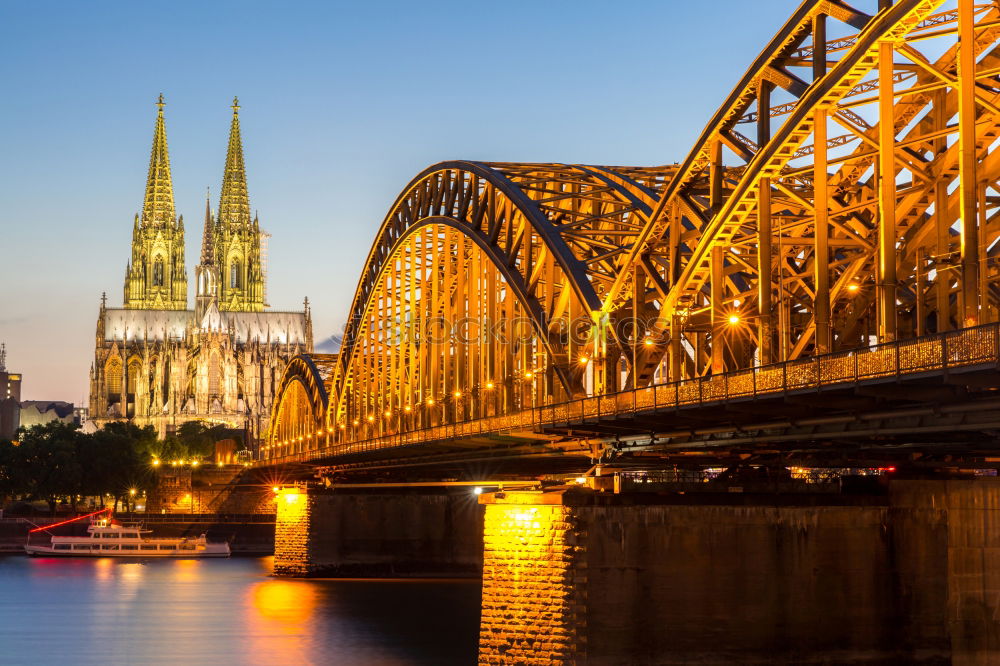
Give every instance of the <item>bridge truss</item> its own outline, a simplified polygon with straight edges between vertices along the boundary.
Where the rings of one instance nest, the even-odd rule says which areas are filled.
[[[728,373],[917,339],[997,321],[1000,296],[997,141],[1000,135],[1000,9],[994,0],[876,0],[868,8],[831,0],[805,0],[750,66],[679,165],[647,168],[552,164],[440,163],[421,172],[400,194],[382,223],[358,285],[340,352],[320,387],[306,360],[289,366],[264,453],[265,459],[318,458],[363,448],[389,447],[456,424],[475,423],[478,434],[523,427],[526,412],[653,386],[708,381]]]

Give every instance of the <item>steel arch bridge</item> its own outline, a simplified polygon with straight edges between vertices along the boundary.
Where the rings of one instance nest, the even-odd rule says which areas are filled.
[[[355,293],[340,352],[322,380],[307,357],[288,366],[262,456],[267,461],[320,460],[360,451],[535,429],[541,423],[567,423],[663,397],[676,409],[695,386],[699,400],[730,397],[738,377],[751,378],[755,392],[784,388],[807,367],[815,384],[847,379],[846,371],[823,371],[838,358],[853,358],[855,380],[891,357],[898,377],[901,357],[921,359],[913,371],[950,362],[943,339],[962,335],[968,358],[979,359],[989,338],[980,326],[998,321],[998,142],[1000,131],[1000,9],[994,0],[872,0],[867,7],[832,0],[805,0],[760,53],[713,116],[682,163],[654,168],[446,161],[423,170],[400,193],[378,231]]]

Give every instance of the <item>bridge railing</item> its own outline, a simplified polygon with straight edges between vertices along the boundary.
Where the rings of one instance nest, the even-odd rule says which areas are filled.
[[[264,463],[301,462],[316,458],[483,435],[496,435],[539,430],[547,426],[593,422],[610,417],[720,403],[798,391],[819,390],[864,382],[916,376],[926,372],[946,372],[950,369],[987,364],[1000,364],[1000,322],[862,348],[739,370],[708,376],[529,408],[518,412],[331,445],[307,451],[269,456]]]

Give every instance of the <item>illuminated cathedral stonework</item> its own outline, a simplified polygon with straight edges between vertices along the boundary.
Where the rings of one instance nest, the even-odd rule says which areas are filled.
[[[103,296],[97,323],[95,356],[90,375],[90,413],[96,425],[127,418],[138,425],[154,425],[161,437],[174,431],[183,421],[202,420],[246,429],[251,437],[263,437],[276,389],[289,358],[312,351],[312,325],[307,299],[301,312],[267,311],[261,230],[256,216],[251,217],[238,115],[239,105],[235,100],[219,206],[217,216],[206,206],[200,261],[195,270],[196,292],[195,309],[187,309],[187,277],[184,258],[184,221],[175,212],[161,94],[157,116],[143,208],[134,221],[131,258],[126,268],[123,308],[110,308]]]

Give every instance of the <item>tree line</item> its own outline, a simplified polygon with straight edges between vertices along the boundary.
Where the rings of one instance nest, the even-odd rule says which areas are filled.
[[[59,503],[66,502],[74,513],[87,498],[97,498],[97,506],[104,506],[103,498],[111,495],[116,510],[120,504],[128,508],[136,496],[152,490],[156,484],[154,461],[195,460],[200,462],[214,453],[214,443],[227,435],[224,426],[212,426],[196,421],[182,424],[176,433],[160,441],[153,426],[140,427],[128,422],[113,422],[92,433],[83,433],[76,424],[55,421],[19,430],[15,441],[0,440],[0,501],[0,507],[9,500],[45,501],[53,514]]]

